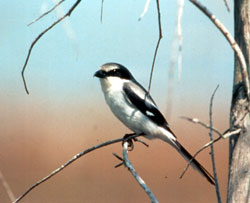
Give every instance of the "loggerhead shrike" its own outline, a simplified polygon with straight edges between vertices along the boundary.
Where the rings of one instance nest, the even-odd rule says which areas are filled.
[[[188,161],[192,159],[192,155],[178,142],[176,137],[169,127],[169,125],[161,113],[158,109],[156,104],[146,90],[137,82],[128,69],[121,65],[116,63],[107,63],[102,65],[100,69],[93,75],[100,79],[101,86],[105,97],[106,102],[116,117],[131,130],[137,134],[143,134],[146,138],[151,139],[157,138],[162,140],[168,143],[172,146]],[[197,160],[193,159],[191,166],[203,175],[210,183],[214,185],[214,178]]]

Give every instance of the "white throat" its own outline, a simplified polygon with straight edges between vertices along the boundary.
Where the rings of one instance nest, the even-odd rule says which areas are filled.
[[[121,91],[123,87],[124,83],[124,82],[128,81],[117,77],[108,77],[106,78],[100,79],[100,81],[102,88],[103,92],[106,93],[110,91]]]

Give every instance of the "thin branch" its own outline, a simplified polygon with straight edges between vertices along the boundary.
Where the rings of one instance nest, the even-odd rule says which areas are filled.
[[[101,11],[100,20],[102,24],[103,16],[103,10],[104,0],[102,0],[101,7]]]
[[[154,68],[156,58],[160,42],[162,38],[162,33],[161,22],[161,18],[160,9],[159,0],[156,0],[157,6],[158,21],[159,35],[158,41],[155,49],[153,60],[151,70],[149,84],[148,89],[148,93],[150,93],[151,83],[152,83],[152,79]]]
[[[53,171],[48,175],[37,182],[33,185],[27,190],[19,197],[13,202],[16,203],[20,201],[22,199],[35,188],[41,184],[42,183],[46,181],[51,178],[58,173],[71,164],[78,159],[84,155],[97,149],[99,149],[106,146],[120,142],[122,142],[125,140],[138,137],[141,135],[133,135],[133,136],[126,138],[121,138],[113,140],[108,141],[94,146],[77,154],[64,164],[60,166],[60,167]]]
[[[192,162],[196,157],[199,153],[205,149],[218,141],[222,138],[227,138],[233,135],[236,135],[240,133],[241,131],[240,127],[239,129],[233,130],[235,131],[230,131],[224,134],[223,135],[220,133],[222,136],[219,137],[209,142],[199,149],[193,156],[191,160],[189,160],[189,161],[183,172],[180,177],[181,178],[182,178],[191,164]]]
[[[221,198],[220,194],[219,185],[217,174],[216,168],[215,161],[214,151],[213,144],[210,145],[211,151],[211,159],[213,168],[213,172],[215,181],[215,185],[216,189],[217,199],[218,203],[221,203]],[[219,84],[214,91],[212,95],[210,100],[209,115],[209,122],[210,128],[209,133],[210,141],[214,140],[213,139],[213,130],[212,128],[213,124],[212,120],[213,108],[213,103],[214,97],[216,92],[219,87]]]
[[[123,158],[122,158],[118,155],[116,153],[112,153],[117,159],[123,162],[124,161]]]
[[[218,141],[222,138],[226,139],[227,138],[233,135],[237,135],[238,134],[243,130],[239,128],[235,130],[231,131],[226,130],[223,134],[219,132],[216,128],[212,127],[211,128],[212,130],[219,135],[219,137],[213,140],[212,140],[199,149],[193,156],[191,160],[189,160],[189,161],[183,172],[180,177],[181,178],[182,178],[191,164],[192,162],[196,157],[199,153],[205,149]],[[200,124],[202,126],[209,129],[209,125],[203,122],[196,118],[182,117],[180,117],[187,120],[191,122],[196,124]]]
[[[154,195],[144,181],[138,174],[132,165],[128,158],[128,147],[129,143],[127,141],[123,143],[123,156],[124,164],[128,169],[129,170],[136,180],[147,194],[149,197],[152,203],[158,203],[158,201]]]
[[[62,21],[62,20],[68,16],[70,16],[73,11],[78,5],[81,1],[82,0],[77,0],[73,5],[68,11],[67,13],[53,23],[47,28],[38,35],[32,43],[29,49],[28,54],[27,56],[21,73],[25,89],[26,93],[29,94],[29,93],[26,82],[25,78],[24,73],[30,57],[32,50],[34,46],[38,41],[45,33],[51,29],[57,24]]]
[[[47,15],[55,9],[62,3],[66,0],[62,0],[60,1],[56,4],[55,3],[54,7],[51,8],[51,9],[44,13],[40,16],[28,24],[28,26],[29,26],[38,21],[42,18]]]
[[[122,158],[118,155],[116,153],[112,153],[113,155],[114,156],[119,160],[122,162],[114,166],[116,168],[120,167],[120,166],[124,165],[124,161],[123,158]]]
[[[12,202],[16,200],[14,199],[16,199],[12,190],[8,183],[5,179],[1,171],[0,172],[0,181],[2,184],[8,196],[11,201]]]
[[[142,19],[147,12],[149,7],[150,0],[146,0],[146,2],[144,8],[144,9],[138,20],[139,21]]]
[[[250,84],[248,78],[247,66],[246,63],[245,58],[239,46],[233,37],[225,26],[204,6],[199,2],[195,0],[188,0],[192,3],[202,11],[215,25],[221,32],[225,37],[231,46],[240,62],[241,66],[242,79],[244,83],[246,88],[246,92],[248,100],[250,100]]]
[[[242,130],[243,129],[239,128],[238,129],[230,131],[228,131],[224,134],[223,135],[224,140],[225,139],[230,137],[234,135],[239,135],[239,134]]]
[[[230,8],[228,4],[227,0],[224,0],[224,3],[228,12],[230,12]]]
[[[217,128],[211,127],[207,124],[206,124],[198,119],[199,118],[192,118],[184,116],[179,117],[186,120],[187,120],[193,123],[198,124],[208,129],[211,129],[216,133],[222,138],[223,136],[223,134],[218,131],[220,130],[215,129]]]
[[[182,116],[180,118],[184,119],[196,124],[199,124],[204,127],[208,129],[211,129],[216,133],[222,138],[225,139],[233,135],[237,135],[238,134],[243,130],[240,128],[233,130],[229,130],[229,129],[224,132],[223,134],[217,130],[217,129],[213,127],[209,127],[209,125],[204,123],[204,122],[201,121],[197,118],[193,118]]]
[[[180,178],[182,178],[191,164],[192,162],[196,157],[199,153],[208,147],[220,140],[222,137],[220,137],[216,138],[216,139],[209,142],[202,147],[193,155],[192,159],[190,159],[187,165],[181,175]]]

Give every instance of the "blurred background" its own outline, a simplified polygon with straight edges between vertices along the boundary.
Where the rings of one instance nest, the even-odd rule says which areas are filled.
[[[17,198],[33,184],[70,159],[76,154],[88,148],[105,141],[121,137],[130,131],[114,117],[106,105],[98,80],[93,77],[94,72],[105,62],[118,62],[129,68],[137,80],[147,88],[155,48],[158,38],[158,24],[155,0],[150,2],[148,11],[141,21],[137,21],[144,9],[145,1],[132,0],[122,1],[105,1],[103,9],[103,23],[100,22],[101,8],[101,1],[82,1],[70,16],[51,30],[35,45],[25,72],[26,79],[30,94],[25,93],[21,76],[21,72],[29,47],[36,36],[70,8],[74,1],[65,1],[59,8],[32,25],[27,26],[30,22],[49,9],[58,1],[52,0],[26,1],[0,1],[0,26],[0,100],[0,169]],[[199,148],[209,141],[208,130],[181,119],[180,116],[197,117],[205,122],[209,122],[209,101],[212,93],[218,84],[220,85],[214,100],[213,119],[214,126],[222,132],[228,128],[233,76],[233,52],[228,43],[207,17],[189,2],[185,1],[182,23],[183,36],[181,78],[178,79],[177,69],[174,70],[172,95],[168,96],[169,68],[176,23],[177,1],[160,1],[163,37],[156,60],[151,91],[152,96],[180,141],[191,153],[195,153]],[[22,202],[148,202],[148,198],[125,167],[113,168],[119,162],[111,153],[122,154],[122,148],[120,143],[93,152],[81,158],[57,175],[32,191]],[[187,163],[173,148],[165,143],[145,140],[149,145],[149,149],[138,143],[129,156],[135,168],[151,189],[160,202],[216,202],[215,189],[198,173],[190,168],[182,179],[178,179]],[[228,163],[228,140],[222,140],[215,145],[216,162],[223,201],[226,195]],[[223,23],[233,34],[233,12],[227,12],[223,1],[206,0],[202,1]],[[196,158],[212,173],[211,161],[208,148]],[[2,185],[0,183],[0,202],[10,202]],[[169,98],[172,102],[170,110],[167,105]],[[228,5],[233,8],[231,0]]]

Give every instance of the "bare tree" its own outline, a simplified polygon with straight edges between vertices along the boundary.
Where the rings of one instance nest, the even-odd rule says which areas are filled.
[[[235,135],[230,138],[229,145],[229,173],[227,203],[236,202],[250,202],[250,137],[249,96],[243,83],[241,66],[237,57],[235,57],[234,77],[233,92],[231,108],[230,125],[231,129],[238,128],[243,128],[244,130],[241,134]],[[250,4],[249,0],[243,0],[241,1],[234,1],[234,11],[235,33],[235,38],[241,49],[245,58],[247,67],[248,75],[250,71],[249,63],[250,57]]]

